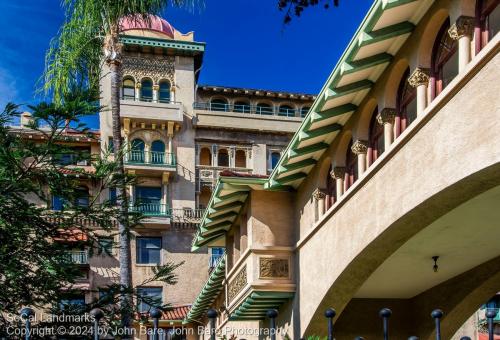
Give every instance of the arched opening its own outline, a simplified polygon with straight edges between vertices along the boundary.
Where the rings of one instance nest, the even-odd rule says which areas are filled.
[[[304,118],[305,118],[305,117],[309,111],[310,109],[310,107],[305,106],[307,107],[302,107],[300,113],[301,117]]]
[[[212,99],[210,102],[210,109],[213,111],[228,111],[228,104],[226,100],[225,99],[217,98],[216,99]]]
[[[245,151],[240,149],[241,150],[236,150],[235,155],[235,167],[242,168],[246,168],[246,153]]]
[[[165,145],[163,141],[159,140],[156,140],[152,142],[151,147],[151,163],[158,164],[163,164],[165,160]]]
[[[385,147],[384,142],[384,130],[383,125],[379,124],[377,120],[378,111],[378,107],[375,107],[370,121],[369,134],[368,160],[368,165],[370,165],[377,160],[384,151]]]
[[[152,101],[153,97],[153,83],[151,79],[146,78],[141,81],[141,101],[148,101],[148,102]]]
[[[401,79],[398,90],[396,107],[397,105],[397,115],[395,121],[395,136],[396,138],[416,119],[417,115],[416,93],[416,89],[409,84],[408,79],[410,74],[410,70],[408,67]]]
[[[239,100],[241,101],[237,101],[234,103],[233,110],[234,112],[243,113],[250,113],[250,106],[249,102],[243,101]]]
[[[458,64],[457,41],[452,39],[447,31],[450,27],[450,21],[448,17],[443,24],[438,34],[434,44],[432,56],[432,65],[433,81],[435,82],[434,91],[434,97],[440,94],[445,88],[455,77],[458,73]]]
[[[202,147],[200,151],[200,165],[211,166],[212,164],[212,155],[210,149],[207,147]]]
[[[211,188],[207,186],[202,186],[199,196],[198,201],[198,208],[201,209],[205,209],[208,205],[212,192]]]
[[[476,35],[476,53],[480,51],[498,32],[500,29],[500,9],[499,5],[500,1],[496,0],[477,0],[476,5],[476,25],[479,29],[478,35]]]
[[[159,88],[158,99],[160,103],[169,103],[170,101],[170,82],[166,80],[160,81]]]
[[[331,173],[333,169],[331,165],[330,166],[327,174],[326,185],[326,197],[325,202],[326,206],[325,207],[325,211],[329,209],[335,203],[336,199],[336,184],[335,180],[332,176]]]
[[[229,157],[228,150],[226,149],[220,149],[217,156],[218,166],[225,167],[229,167]]]
[[[357,179],[358,175],[357,176],[358,171],[357,156],[353,153],[351,149],[353,145],[353,140],[351,139],[348,145],[346,152],[346,157],[345,155],[346,163],[345,184],[345,190],[346,190],[351,186],[354,184]]]
[[[278,115],[283,116],[291,117],[295,116],[295,109],[294,109],[289,105],[281,105],[279,108]]]
[[[135,98],[135,82],[133,78],[129,77],[125,77],[123,81],[122,88],[122,99],[127,100],[134,100]]]
[[[274,112],[272,106],[266,103],[258,103],[256,106],[256,113],[259,114],[268,115],[272,115]]]
[[[144,155],[145,144],[143,140],[137,138],[131,141],[131,149],[129,157],[129,162],[142,163],[144,163],[145,158]]]
[[[272,151],[274,152],[271,152],[271,160],[270,169],[273,170],[277,165],[281,156],[280,152],[276,151]]]

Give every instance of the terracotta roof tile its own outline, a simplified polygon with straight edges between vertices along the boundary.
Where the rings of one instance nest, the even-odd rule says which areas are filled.
[[[169,310],[164,312],[163,315],[162,320],[182,320],[185,318],[189,311],[191,307],[191,305],[181,305],[179,306],[174,306]]]

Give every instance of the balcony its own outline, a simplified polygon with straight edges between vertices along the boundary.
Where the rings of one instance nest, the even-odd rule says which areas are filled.
[[[148,151],[131,151],[125,155],[124,161],[125,165],[129,168],[144,169],[148,169],[155,168],[163,171],[167,170],[174,171],[176,170],[176,155],[173,153],[162,152]]]
[[[217,181],[219,177],[220,172],[225,171],[230,171],[234,172],[251,174],[253,169],[245,168],[237,168],[223,167],[203,165],[196,165],[197,172],[197,176],[196,181],[197,191],[200,191],[202,186],[213,187]]]
[[[123,97],[120,101],[120,114],[121,118],[129,118],[139,122],[148,121],[171,121],[180,123],[183,121],[182,104],[178,102],[168,101],[158,101],[154,102],[153,100],[135,100],[135,98],[127,97]]]
[[[80,265],[85,265],[89,264],[88,259],[88,252],[84,250],[70,250],[72,251],[67,251],[65,255],[65,259],[69,262]]]
[[[171,217],[172,212],[168,205],[157,202],[146,202],[142,203],[137,203],[130,207],[130,211],[140,213],[147,217]]]
[[[198,102],[193,104],[194,112],[196,116],[196,126],[201,127],[215,127],[252,130],[260,131],[283,132],[292,133],[297,130],[302,120],[302,118],[299,110],[283,108],[277,108],[264,106],[242,105],[237,105],[217,103],[202,103]]]

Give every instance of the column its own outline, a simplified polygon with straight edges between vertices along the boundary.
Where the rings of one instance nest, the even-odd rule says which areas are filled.
[[[330,174],[335,181],[336,191],[336,198],[337,200],[343,195],[344,191],[344,180],[346,169],[345,167],[333,167],[333,169]]]
[[[159,86],[158,84],[154,84],[153,87],[153,102],[158,102]]]
[[[135,188],[133,184],[131,184],[128,186],[129,196],[129,205],[132,206],[135,204]],[[130,175],[135,175],[135,170],[129,170],[128,173]]]
[[[417,93],[416,95],[417,107],[417,116],[420,116],[425,109],[427,105],[427,87],[429,80],[428,70],[421,68],[417,67],[413,72],[408,79],[409,84],[416,89]]]
[[[218,165],[218,160],[217,156],[218,150],[218,146],[215,144],[213,144],[212,147],[212,166],[217,167]]]
[[[172,82],[170,90],[170,102],[175,102],[176,100],[176,85]]]
[[[390,108],[383,108],[377,116],[377,122],[384,127],[384,150],[387,150],[390,145],[392,144],[393,140],[394,123],[396,115],[396,109]]]
[[[151,145],[149,143],[145,143],[144,148],[144,162],[147,164],[151,163],[152,159],[151,158]]]
[[[173,144],[174,126],[174,122],[168,122],[167,125],[167,139],[168,137],[167,146],[167,158],[169,162],[169,164],[173,164],[174,159],[173,150]]]
[[[358,167],[358,178],[360,178],[365,171],[366,169],[368,142],[364,140],[358,140],[356,141],[355,141],[351,148],[352,152],[356,155],[357,155]]]
[[[166,213],[168,208],[168,191],[169,175],[171,175],[167,172],[163,172],[162,175],[162,205],[160,209],[160,210],[162,213]]]
[[[140,100],[141,84],[142,83],[138,82],[135,85],[136,90],[135,91],[135,100],[138,101]]]
[[[315,207],[316,211],[316,220],[318,220],[324,214],[325,210],[325,200],[326,194],[322,191],[320,189],[316,189],[313,193],[313,197],[314,197],[316,203]]]
[[[449,34],[452,39],[458,41],[459,73],[465,70],[466,66],[470,62],[471,58],[471,45],[472,35],[474,28],[474,18],[466,16],[460,16],[450,27],[448,31]]]
[[[235,168],[235,148],[234,146],[230,146],[228,151],[229,155],[229,167],[231,168]]]

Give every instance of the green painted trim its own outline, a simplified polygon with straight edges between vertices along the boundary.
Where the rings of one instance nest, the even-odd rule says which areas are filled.
[[[386,0],[385,4],[383,1],[382,6],[383,10],[386,10],[397,7],[413,2],[418,1],[416,0]]]
[[[307,174],[300,172],[291,175],[279,178],[275,180],[278,184],[282,185],[300,179],[307,177]]]
[[[317,152],[318,151],[326,149],[330,146],[329,145],[323,142],[311,145],[302,148],[296,149],[291,149],[289,154],[289,158],[291,159],[308,154]]]
[[[409,22],[403,22],[391,26],[385,27],[376,31],[372,31],[368,33],[366,32],[361,35],[360,47],[375,43],[395,37],[406,34],[410,33],[415,29],[415,25]]]
[[[224,205],[219,203],[223,203],[226,201],[236,197],[245,197],[245,199],[248,195],[248,191],[243,192],[237,191],[239,192],[236,192],[219,197],[214,197],[213,204],[211,205],[216,207],[214,208],[218,208],[222,206]],[[242,201],[238,201],[236,202],[240,202],[244,203]]]
[[[213,218],[208,218],[208,216],[205,220],[204,227],[209,227],[209,226],[219,222],[228,220],[229,219],[234,218],[238,216],[238,213],[234,212],[227,212],[229,213],[224,213],[226,214],[219,215]]]
[[[355,61],[345,62],[342,67],[342,74],[344,75],[353,73],[382,64],[392,62],[393,56],[387,53],[381,53],[376,55]]]
[[[203,53],[205,49],[205,43],[197,42],[192,42],[176,40],[172,40],[144,37],[122,35],[119,40],[124,44],[138,45],[145,46],[156,47],[160,47],[170,49],[186,51],[195,52],[199,52]]]
[[[352,112],[356,111],[358,107],[356,105],[352,104],[347,104],[343,105],[332,108],[318,112],[313,112],[311,116],[311,120],[313,124],[314,123],[320,122],[326,119],[329,119],[333,117]]]
[[[335,123],[334,124],[328,125],[314,130],[306,131],[301,131],[299,134],[299,141],[302,142],[319,137],[323,135],[327,135],[341,130],[342,129],[342,125]]]
[[[326,101],[344,96],[353,93],[361,91],[367,89],[371,88],[373,86],[373,82],[367,79],[362,79],[364,80],[359,81],[343,86],[334,89],[330,89],[325,92],[325,97]]]
[[[317,161],[311,158],[310,159],[306,159],[295,163],[287,164],[281,166],[280,172],[287,172],[300,169],[305,167],[312,166],[316,165]]]
[[[241,207],[243,204],[244,203],[239,201],[235,201],[224,205],[217,206],[217,208],[206,208],[209,210],[209,214],[215,214],[225,210],[232,209],[239,207]]]

